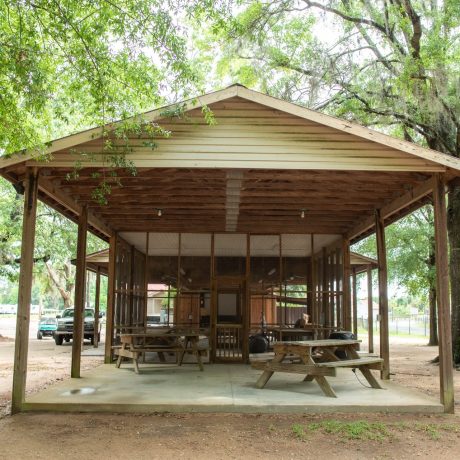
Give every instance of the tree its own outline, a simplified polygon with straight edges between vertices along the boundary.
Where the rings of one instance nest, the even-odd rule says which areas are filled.
[[[179,19],[186,13],[178,11],[188,2],[180,1],[132,0],[111,1],[107,0],[33,0],[0,1],[0,86],[2,90],[0,101],[0,149],[7,154],[27,148],[31,148],[69,132],[135,114],[163,101],[165,97],[182,97],[191,87],[195,80],[186,58],[186,38]]]
[[[43,159],[45,148],[52,139],[96,125],[104,125],[112,120],[123,119],[159,105],[166,100],[183,99],[198,82],[186,58],[187,44],[186,32],[181,23],[188,13],[205,6],[206,2],[175,0],[3,0],[0,4],[0,155],[9,155],[30,148],[39,159]],[[41,203],[38,209],[38,222],[35,261],[35,280],[45,289],[46,279],[60,294],[65,306],[71,305],[73,297],[74,271],[69,259],[75,254],[75,225]],[[22,219],[22,195],[0,179],[0,275],[14,281],[17,277]],[[106,148],[109,158],[106,176],[100,176],[100,185],[94,190],[94,198],[101,201],[110,191],[110,183],[116,180],[116,170],[120,167],[128,167],[134,175],[134,170],[123,155],[113,156],[110,162],[110,146]],[[118,130],[117,135],[121,137],[128,131],[142,126],[142,121],[135,119]],[[99,248],[101,244],[89,239],[89,248]],[[150,128],[153,137],[156,130]]]
[[[76,257],[77,229],[76,225],[43,203],[39,203],[37,210],[36,245],[34,259],[34,280],[42,294],[52,291],[57,292],[63,302],[64,307],[73,306],[75,269],[70,262],[72,258]],[[18,279],[20,263],[20,248],[22,225],[22,217],[23,197],[8,183],[4,179],[0,179],[0,195],[2,202],[0,209],[0,277],[15,283]],[[88,235],[87,250],[91,252],[105,248],[106,244],[93,235]]]
[[[234,17],[217,10],[215,22],[226,26],[212,29],[215,38],[221,42],[223,60],[215,67],[217,77],[230,76],[249,86],[255,86],[274,95],[368,125],[454,156],[460,156],[460,108],[459,89],[460,45],[458,38],[460,19],[460,3],[456,0],[433,1],[429,0],[277,0],[269,2],[252,1]],[[460,185],[452,184],[449,190],[448,226],[449,233],[452,310],[453,349],[455,362],[460,363],[460,253],[457,249],[460,245]]]
[[[101,126],[101,136],[108,136],[105,124],[118,119],[127,120],[116,129],[117,138],[124,139],[129,131],[148,133],[153,146],[158,127],[136,115],[161,104],[166,100],[182,99],[198,83],[186,57],[187,46],[186,31],[180,23],[187,15],[206,2],[178,0],[15,0],[0,2],[0,121],[0,154],[8,155],[28,148],[38,159],[46,159],[46,147],[50,140],[92,126]],[[93,191],[94,199],[104,204],[113,184],[119,184],[116,171],[125,167],[135,176],[135,169],[127,157],[130,150],[129,146],[120,151],[107,140],[102,151],[107,165],[103,173],[96,173],[99,183]],[[76,160],[75,174],[77,178],[80,161]]]
[[[433,209],[431,205],[427,205],[386,228],[386,236],[388,268],[389,281],[405,287],[409,295],[422,300],[424,305],[429,305],[430,323],[429,345],[438,345],[436,297],[435,254],[433,224]],[[376,258],[376,248],[375,235],[355,244],[353,250]]]

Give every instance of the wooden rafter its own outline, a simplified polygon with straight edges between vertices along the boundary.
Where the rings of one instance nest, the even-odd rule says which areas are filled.
[[[114,184],[106,204],[98,204],[91,196],[97,184],[93,177],[95,172],[102,173],[101,168],[85,168],[80,171],[78,180],[65,180],[71,169],[41,169],[45,176],[42,181],[43,190],[47,191],[49,200],[54,195],[59,198],[59,203],[66,204],[76,213],[85,204],[89,210],[89,223],[105,231],[199,231],[222,231],[310,233],[346,233],[367,216],[373,216],[374,209],[382,203],[390,203],[407,194],[408,189],[415,190],[426,181],[428,175],[419,173],[356,172],[352,174],[342,171],[275,171],[250,169],[243,172],[237,170],[238,177],[228,176],[229,171],[222,169],[188,169],[184,168],[140,169],[137,176],[122,174],[122,186]],[[235,227],[228,227],[230,207],[233,214]],[[300,217],[301,209],[305,209],[305,220]],[[162,217],[157,216],[156,209],[162,209]]]

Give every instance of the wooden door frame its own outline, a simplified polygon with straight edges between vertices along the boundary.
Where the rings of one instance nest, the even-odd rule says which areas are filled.
[[[213,346],[211,352],[211,361],[216,363],[216,349],[217,343],[216,339],[218,304],[218,296],[219,290],[238,290],[241,297],[241,321],[243,341],[242,342],[242,362],[248,363],[249,357],[249,336],[249,326],[248,322],[249,316],[249,302],[247,284],[248,286],[246,274],[241,276],[213,276],[212,281],[211,308],[211,313],[210,317],[211,321],[210,327]]]

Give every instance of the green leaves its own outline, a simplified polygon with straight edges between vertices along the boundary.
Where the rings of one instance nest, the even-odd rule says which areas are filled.
[[[73,1],[39,0],[28,2],[18,1],[0,3],[0,88],[0,153],[10,154],[19,150],[34,148],[48,140],[93,125],[100,125],[119,118],[124,118],[157,105],[163,101],[168,82],[175,92],[180,85],[182,95],[195,84],[196,78],[186,59],[186,31],[181,27],[178,9],[186,4],[188,8],[193,8],[195,2],[162,2],[154,0],[90,1]]]
[[[402,133],[401,127],[416,141],[447,153],[458,155],[456,141],[457,131],[460,124],[460,110],[458,92],[460,45],[458,38],[460,18],[458,3],[453,0],[442,2],[415,0],[404,2],[363,2],[359,0],[318,2],[288,0],[273,2],[247,2],[230,20],[223,12],[219,20],[226,24],[213,34],[220,44],[222,64],[214,66],[220,79],[244,80],[246,85],[295,102],[376,127],[392,134]]]
[[[46,285],[49,281],[45,264],[48,264],[56,274],[57,278],[66,279],[68,283],[73,284],[74,270],[70,264],[70,259],[76,257],[77,226],[66,218],[40,202],[37,209],[37,222],[35,250],[34,278],[39,285]],[[19,264],[21,244],[23,202],[23,195],[19,195],[8,181],[0,178],[0,200],[2,204],[0,208],[0,277],[16,283],[19,272]],[[107,247],[105,243],[88,233],[88,253]]]
[[[428,305],[429,288],[435,286],[434,245],[433,211],[432,206],[426,206],[386,228],[386,238],[388,265],[388,273],[391,284],[404,286],[410,295]],[[375,236],[373,236],[358,243],[353,250],[372,257],[376,256]]]

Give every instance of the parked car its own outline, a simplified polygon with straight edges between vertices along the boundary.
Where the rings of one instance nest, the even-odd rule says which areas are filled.
[[[53,337],[55,332],[57,328],[57,322],[56,318],[45,316],[41,317],[39,321],[37,335],[37,339],[41,340],[44,337]]]
[[[74,322],[74,308],[68,308],[63,311],[62,315],[57,315],[57,328],[53,333],[56,345],[62,345],[63,341],[69,342],[73,338]],[[93,345],[95,336],[94,323],[95,313],[94,309],[86,308],[84,312],[84,328],[83,333],[84,339],[90,340]],[[100,322],[99,324],[98,337],[98,342],[100,339]]]

